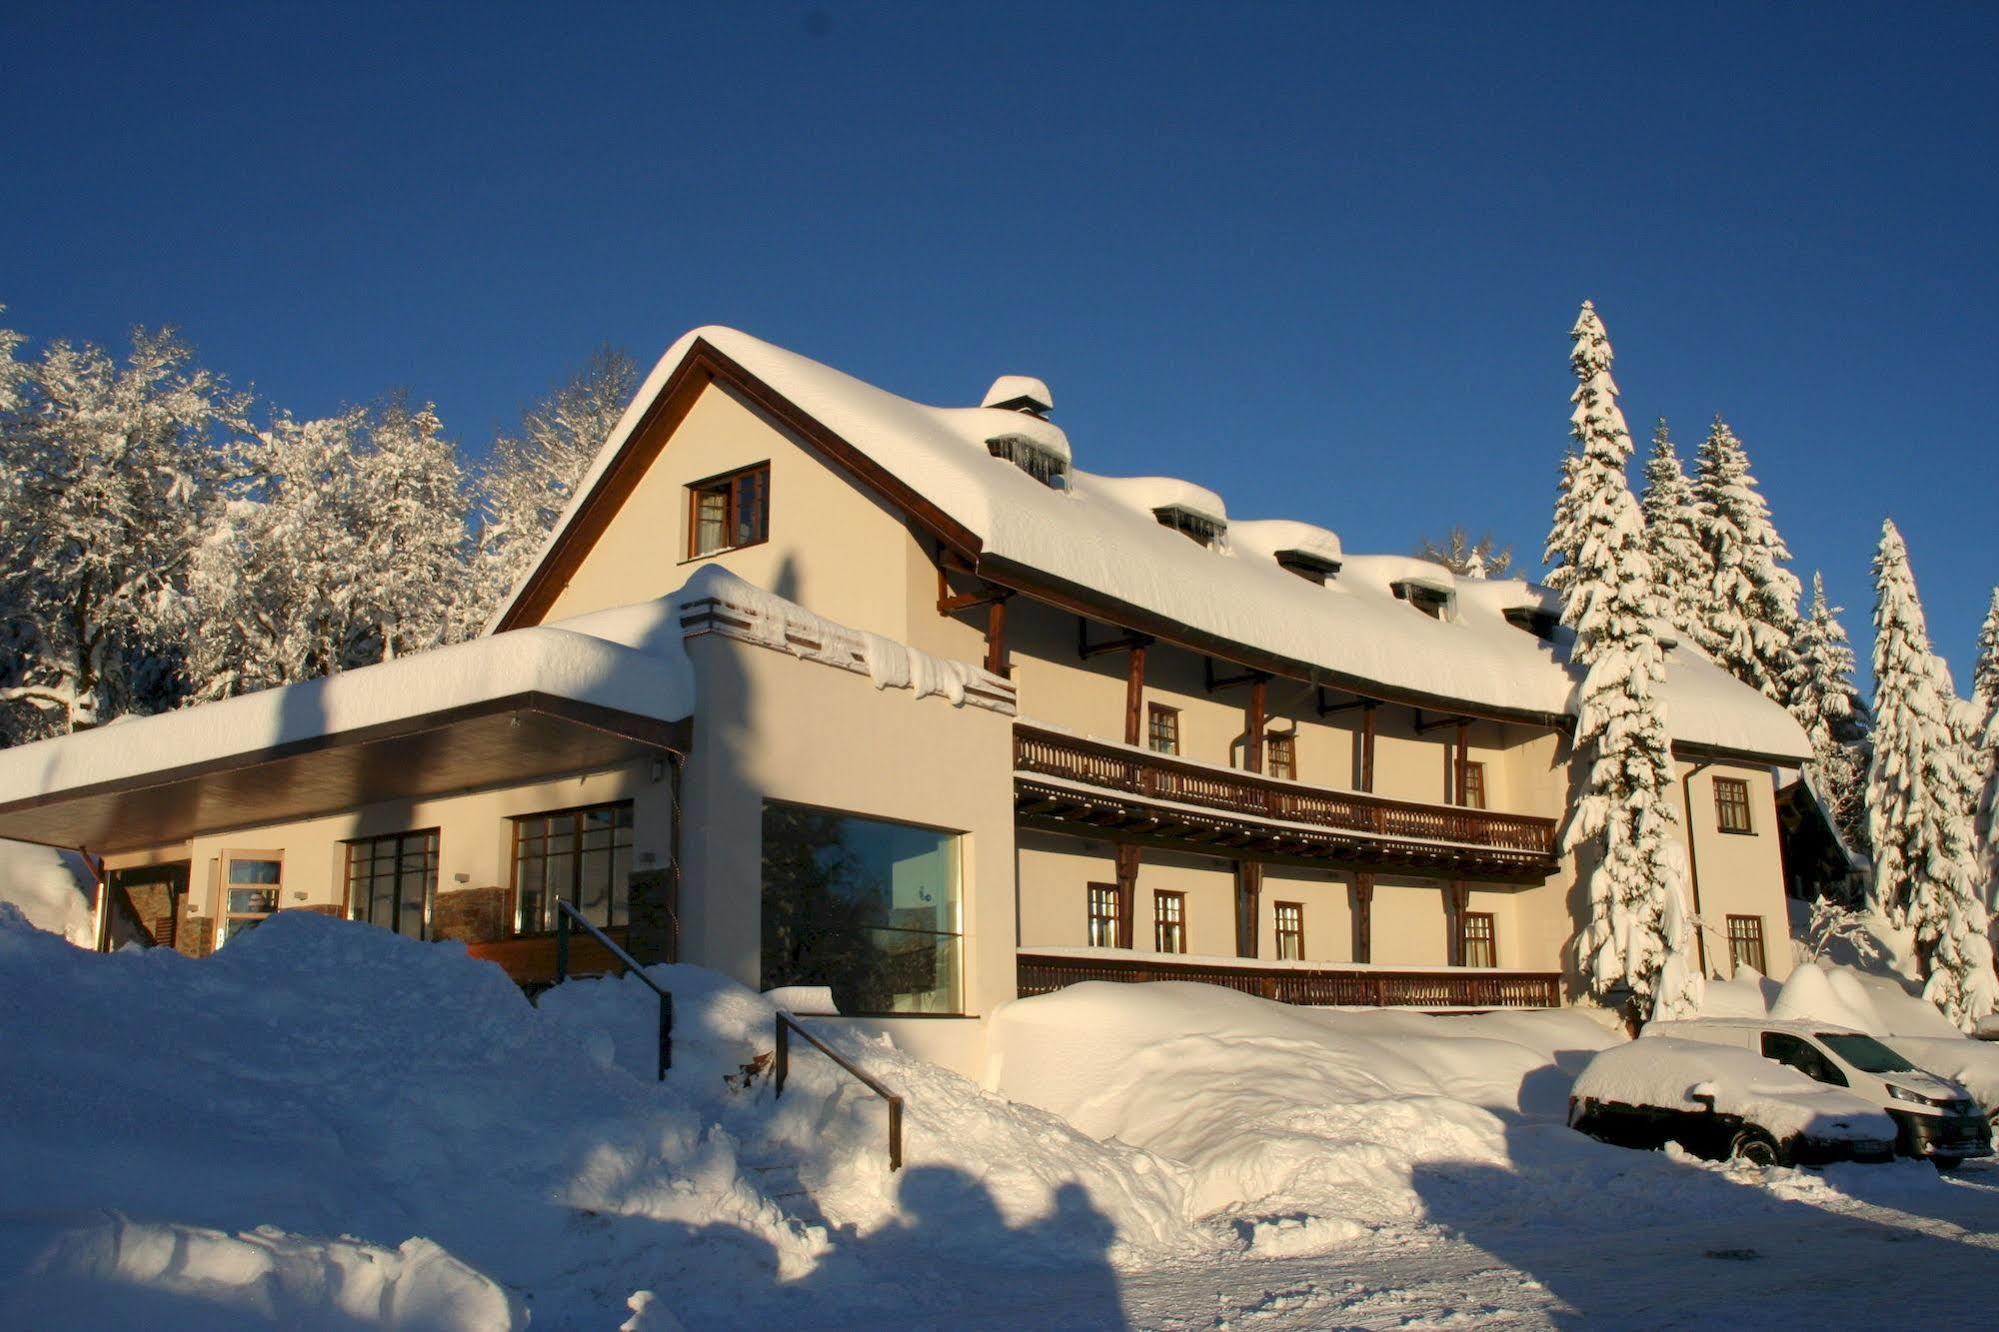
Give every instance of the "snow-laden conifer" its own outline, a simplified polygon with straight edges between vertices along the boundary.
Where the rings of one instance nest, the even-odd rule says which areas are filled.
[[[1641,503],[1659,613],[1682,634],[1699,643],[1697,628],[1704,606],[1709,578],[1705,556],[1700,545],[1692,486],[1685,473],[1663,417],[1656,422],[1651,451],[1643,467],[1644,482]]]
[[[525,410],[518,432],[499,437],[477,484],[482,521],[482,576],[492,600],[502,597],[526,575],[574,494],[575,487],[631,401],[638,387],[638,368],[624,352],[608,347],[599,350],[571,380]]]
[[[1856,658],[1839,617],[1841,609],[1828,603],[1820,574],[1813,573],[1811,601],[1796,639],[1796,658],[1788,687],[1790,710],[1810,739],[1815,756],[1813,766],[1817,786],[1826,798],[1832,818],[1849,845],[1866,848],[1866,804],[1868,711],[1854,682]]]
[[[1800,583],[1785,565],[1791,554],[1776,531],[1741,442],[1719,416],[1697,453],[1693,490],[1698,534],[1707,578],[1695,631],[1701,648],[1740,679],[1780,703],[1788,703],[1785,687],[1793,669],[1793,642],[1798,628]]]
[[[246,404],[214,375],[195,366],[190,349],[169,331],[141,331],[122,364],[98,346],[53,342],[15,379],[15,407],[0,417],[0,465],[9,477],[0,518],[0,617],[5,621],[0,699],[9,704],[16,739],[86,728],[124,712],[169,706],[180,694],[175,626],[186,568],[208,522],[223,454],[216,445],[240,429]]]
[[[1895,923],[1911,928],[1927,998],[1967,1030],[1999,1004],[1999,978],[1994,975],[1987,911],[1973,860],[1971,816],[1975,780],[1953,716],[1959,706],[1946,665],[1932,652],[1904,541],[1892,522],[1885,522],[1876,560],[1874,752],[1869,772],[1867,804],[1874,862],[1873,903]]]
[[[1995,588],[1980,633],[1972,703],[1982,716],[1974,747],[1974,779],[1983,776],[1975,816],[1979,871],[1984,884],[1983,895],[1989,910],[1999,911],[1999,588]]]
[[[1625,476],[1632,445],[1611,374],[1612,348],[1592,304],[1586,302],[1572,331],[1572,365],[1578,380],[1571,423],[1578,449],[1564,464],[1563,486],[1548,547],[1563,595],[1563,621],[1575,630],[1574,660],[1584,669],[1574,744],[1578,789],[1562,845],[1588,866],[1590,917],[1578,941],[1579,957],[1595,994],[1605,997],[1627,986],[1638,1010],[1657,1017],[1691,1016],[1699,1007],[1703,981],[1693,961],[1697,941],[1683,894],[1685,867],[1672,800],[1673,768],[1663,700],[1664,658],[1654,625],[1652,576],[1641,510]]]

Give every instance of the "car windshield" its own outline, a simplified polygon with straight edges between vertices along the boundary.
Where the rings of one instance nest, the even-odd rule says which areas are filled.
[[[1837,1034],[1821,1033],[1816,1037],[1843,1060],[1855,1068],[1871,1074],[1914,1071],[1914,1066],[1890,1048],[1870,1036],[1854,1034]]]

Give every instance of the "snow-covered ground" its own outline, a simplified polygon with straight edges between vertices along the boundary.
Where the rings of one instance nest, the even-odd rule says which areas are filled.
[[[1566,1130],[1558,1117],[1577,1064],[1618,1037],[1575,1013],[1466,1017],[1308,1012],[1196,986],[1085,986],[1001,1009],[999,1094],[823,1023],[822,1030],[908,1099],[907,1168],[886,1172],[884,1107],[814,1053],[796,1048],[788,1092],[777,1101],[757,1058],[771,1047],[769,1001],[698,968],[655,968],[678,1000],[674,1070],[664,1087],[651,1078],[652,996],[634,981],[575,982],[531,1007],[499,973],[449,945],[425,945],[314,915],[284,915],[199,963],[162,951],[89,954],[0,911],[0,1327],[564,1327],[1321,1327],[1802,1324],[1916,1319],[1979,1324],[1999,1246],[1999,1172],[1973,1164],[1948,1181],[1919,1165],[1755,1172],[1603,1146]]]

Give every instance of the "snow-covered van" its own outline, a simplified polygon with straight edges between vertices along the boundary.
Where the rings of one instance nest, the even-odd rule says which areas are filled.
[[[1763,1165],[1821,1164],[1843,1160],[1884,1161],[1893,1158],[1897,1126],[1888,1116],[1858,1096],[1814,1080],[1746,1050],[1712,1042],[1673,1039],[1663,1036],[1619,1045],[1596,1054],[1574,1083],[1568,1108],[1571,1128],[1618,1145],[1657,1150],[1670,1141],[1698,1156]]]
[[[1645,1040],[1695,1041],[1743,1050],[1792,1069],[1820,1084],[1850,1091],[1886,1113],[1895,1122],[1897,1151],[1902,1155],[1930,1160],[1947,1170],[1967,1159],[1992,1155],[1992,1128],[1978,1103],[1963,1085],[1920,1069],[1887,1041],[1858,1031],[1822,1023],[1772,1019],[1701,1019],[1647,1025]]]

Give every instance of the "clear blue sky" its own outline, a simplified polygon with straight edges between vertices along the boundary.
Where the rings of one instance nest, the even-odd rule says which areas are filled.
[[[1999,569],[1999,270],[1999,5],[1111,5],[1022,10],[946,5],[156,6],[99,7],[19,0],[0,15],[0,303],[29,335],[116,340],[131,323],[179,325],[211,365],[301,414],[408,386],[473,448],[606,340],[648,362],[690,325],[728,322],[921,400],[972,403],[999,371],[1043,375],[1086,469],[1179,474],[1221,489],[1235,516],[1300,516],[1333,526],[1353,550],[1401,550],[1457,521],[1512,542],[1538,569],[1568,413],[1567,327],[1584,296],[1604,313],[1640,446],[1663,412],[1689,455],[1717,410],[1739,430],[1804,577],[1822,567],[1865,657],[1869,557],[1884,514],[1903,525],[1937,641],[1967,688],[1974,632]]]

